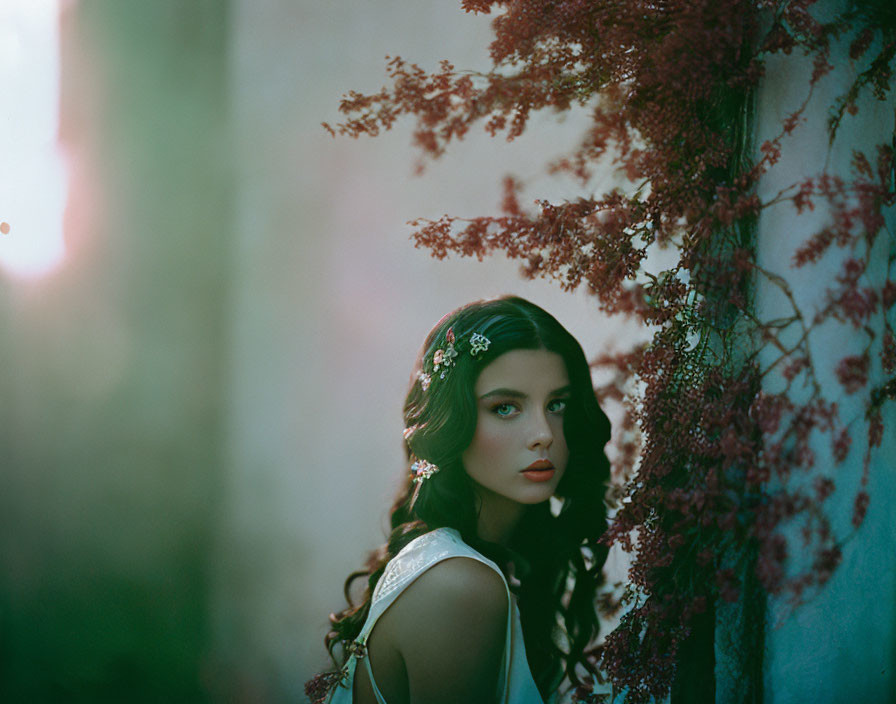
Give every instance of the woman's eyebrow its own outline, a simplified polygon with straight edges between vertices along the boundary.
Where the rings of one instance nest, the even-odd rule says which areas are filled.
[[[507,388],[499,388],[486,393],[479,397],[482,400],[495,396],[513,397],[523,399],[529,397],[523,392]]]
[[[524,399],[528,398],[528,394],[517,390],[502,387],[488,392],[479,397],[480,400],[484,400],[496,396]],[[567,385],[550,392],[548,395],[553,396],[557,396],[570,393],[572,388],[571,385]]]

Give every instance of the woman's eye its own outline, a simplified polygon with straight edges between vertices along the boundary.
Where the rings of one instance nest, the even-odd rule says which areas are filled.
[[[515,404],[507,403],[502,403],[492,407],[492,412],[499,417],[509,417],[515,414],[518,410]]]
[[[567,403],[567,399],[555,399],[550,401],[547,408],[548,412],[555,414],[563,413],[566,409]]]

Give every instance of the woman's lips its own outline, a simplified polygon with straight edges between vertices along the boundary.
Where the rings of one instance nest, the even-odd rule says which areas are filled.
[[[521,472],[530,480],[536,482],[542,482],[550,480],[554,475],[555,469],[552,463],[546,459],[538,459]]]
[[[549,481],[554,475],[555,471],[552,467],[551,469],[539,470],[524,470],[522,473],[530,480],[536,482],[542,482]]]

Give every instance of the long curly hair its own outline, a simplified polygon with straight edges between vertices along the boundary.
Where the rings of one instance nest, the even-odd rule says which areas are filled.
[[[417,364],[404,407],[407,478],[391,510],[391,532],[385,545],[370,554],[365,569],[350,573],[343,588],[349,607],[330,617],[332,627],[324,642],[338,670],[348,657],[345,646],[358,636],[370,610],[371,596],[388,563],[410,540],[442,526],[456,529],[466,543],[501,566],[513,560],[520,585],[516,591],[529,666],[541,694],[546,698],[559,686],[564,676],[580,686],[582,671],[596,673],[584,654],[600,631],[595,602],[608,549],[598,542],[606,527],[605,491],[609,478],[609,464],[603,448],[610,437],[610,423],[595,399],[589,366],[579,343],[553,316],[527,300],[511,296],[470,303],[442,318],[428,335]],[[545,349],[563,357],[572,390],[564,416],[563,430],[569,450],[568,465],[555,493],[557,501],[528,506],[507,547],[479,539],[476,531],[478,504],[474,483],[463,468],[461,455],[471,443],[477,423],[476,381],[481,370],[500,355],[515,349]],[[450,339],[456,339],[460,352],[444,378],[433,368],[436,351],[445,349]],[[436,464],[441,470],[422,483],[413,483],[409,465],[419,459]],[[490,340],[488,350],[473,356],[461,347],[477,332]],[[367,583],[361,602],[353,605],[349,590],[354,581],[366,577]],[[343,646],[337,659],[336,645]]]

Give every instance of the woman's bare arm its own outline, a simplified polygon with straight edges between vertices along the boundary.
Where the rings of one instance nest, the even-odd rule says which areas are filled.
[[[458,702],[494,704],[506,636],[508,609],[508,597],[503,579],[495,570],[476,560],[468,558],[451,558],[437,564],[425,572],[402,594],[400,608],[395,611],[394,638],[407,667],[410,704],[454,704]]]

